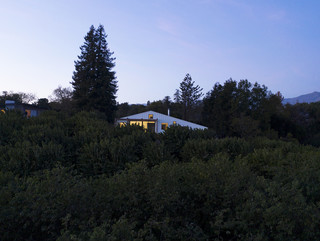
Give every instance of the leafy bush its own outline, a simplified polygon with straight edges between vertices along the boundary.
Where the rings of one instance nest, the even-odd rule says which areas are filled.
[[[182,127],[171,127],[162,134],[146,132],[140,127],[132,126],[121,128],[107,124],[105,120],[95,113],[80,112],[73,116],[48,111],[38,118],[24,119],[18,113],[11,112],[0,116],[1,135],[0,158],[0,240],[7,240],[320,240],[320,234],[320,170],[320,151],[317,147],[299,145],[294,139],[272,140],[260,137],[249,139],[231,138],[217,139],[211,130],[193,130]]]

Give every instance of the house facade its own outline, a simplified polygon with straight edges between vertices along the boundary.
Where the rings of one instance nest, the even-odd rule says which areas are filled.
[[[147,111],[141,113],[124,117],[121,118],[117,120],[117,124],[121,126],[130,125],[137,125],[141,126],[146,130],[153,132],[160,133],[164,131],[168,128],[168,126],[176,125],[185,126],[194,129],[207,129],[207,127],[190,122],[183,120],[167,115],[152,111]]]
[[[5,110],[16,110],[20,111],[25,114],[26,117],[28,118],[38,116],[41,112],[45,111],[44,110],[32,105],[28,104],[16,104],[15,101],[11,100],[6,100],[5,103]]]

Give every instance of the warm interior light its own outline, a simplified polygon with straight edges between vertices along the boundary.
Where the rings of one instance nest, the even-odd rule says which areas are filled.
[[[163,130],[167,130],[168,124],[169,123],[162,123],[161,126],[162,131]]]
[[[155,131],[155,121],[149,121],[145,120],[147,121],[130,121],[130,125],[136,125],[141,126],[146,130]]]
[[[25,110],[26,114],[26,115],[28,118],[31,117],[31,110]]]

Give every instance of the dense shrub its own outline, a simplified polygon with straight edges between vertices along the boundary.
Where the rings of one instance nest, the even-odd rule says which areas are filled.
[[[0,116],[1,135],[0,158],[0,240],[219,240],[320,240],[320,150],[314,147],[300,145],[294,139],[274,140],[259,137],[245,140],[238,138],[217,139],[210,130],[200,131],[182,127],[171,127],[162,134],[146,132],[141,127],[133,126],[121,128],[110,125],[96,113],[81,112],[73,116],[52,112],[48,112],[38,118],[27,119],[16,113],[11,112]]]

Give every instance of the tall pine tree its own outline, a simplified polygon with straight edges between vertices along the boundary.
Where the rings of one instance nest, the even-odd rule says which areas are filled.
[[[183,119],[188,120],[189,120],[190,114],[192,110],[196,105],[203,94],[202,95],[202,90],[203,90],[199,85],[195,85],[195,81],[193,81],[190,75],[191,74],[186,74],[185,78],[183,80],[180,84],[180,88],[176,90],[175,95],[174,93],[174,98],[176,102],[181,104],[182,106],[183,115]]]
[[[103,26],[100,25],[96,30],[93,25],[85,37],[84,45],[80,46],[81,54],[75,62],[75,70],[73,74],[73,80],[71,83],[74,89],[73,94],[73,100],[75,101],[76,107],[80,110],[95,111],[99,111],[106,114],[108,122],[113,122],[116,109],[116,101],[117,83],[115,73],[112,69],[113,69],[115,65],[114,60],[116,59],[112,57],[113,53],[108,49],[108,45],[106,39],[107,36]]]

